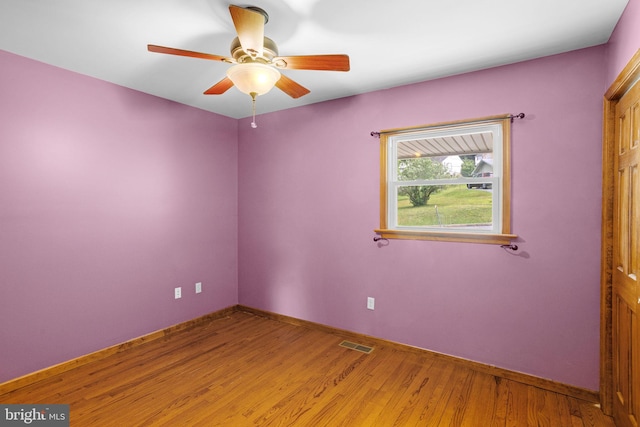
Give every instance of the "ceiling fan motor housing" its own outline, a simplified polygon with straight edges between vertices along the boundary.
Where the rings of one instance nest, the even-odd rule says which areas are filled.
[[[235,37],[231,44],[230,51],[232,56],[238,63],[253,62],[262,62],[268,64],[272,62],[273,58],[278,56],[278,50],[275,42],[267,37],[264,37],[263,48],[263,54],[259,57],[253,57],[243,50],[239,38]]]

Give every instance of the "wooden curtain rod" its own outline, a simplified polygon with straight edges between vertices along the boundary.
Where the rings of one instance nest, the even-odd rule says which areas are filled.
[[[506,118],[510,118],[512,123],[513,123],[514,119],[519,118],[517,119],[522,119],[525,117],[525,113],[518,113],[520,114],[512,115],[507,115]],[[463,123],[467,123],[471,124],[476,123],[481,123],[487,121],[493,121],[496,119],[495,117],[484,120],[483,119],[479,120],[473,120]],[[373,131],[369,134],[373,137],[375,137],[379,138],[381,134],[382,133],[386,133],[383,131]]]

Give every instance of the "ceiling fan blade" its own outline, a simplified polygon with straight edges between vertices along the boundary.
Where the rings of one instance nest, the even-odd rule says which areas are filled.
[[[310,91],[296,82],[282,74],[280,78],[276,83],[276,87],[277,87],[284,92],[290,96],[295,99],[310,93]]]
[[[245,52],[253,57],[259,56],[263,55],[264,34],[265,16],[260,12],[245,8],[240,7],[230,4],[229,8],[234,25],[242,48]]]
[[[151,52],[167,54],[183,56],[203,59],[219,61],[235,63],[234,59],[217,55],[198,52],[154,45],[148,45],[148,50]]]
[[[228,77],[222,78],[222,80],[211,87],[204,92],[205,95],[219,95],[224,93],[234,85],[232,81]]]
[[[320,55],[298,56],[283,56],[274,58],[272,62],[276,67],[286,69],[312,70],[333,71],[350,71],[350,63],[348,55],[338,54],[336,55]]]

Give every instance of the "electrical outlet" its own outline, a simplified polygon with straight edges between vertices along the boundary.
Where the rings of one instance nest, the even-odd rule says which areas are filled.
[[[174,298],[176,299],[180,299],[181,297],[181,287],[176,287],[174,290]]]
[[[197,282],[195,285],[195,293],[201,293],[202,291],[202,284],[201,282]]]
[[[368,297],[367,300],[367,309],[372,310],[376,309],[375,308],[375,298],[371,297]]]

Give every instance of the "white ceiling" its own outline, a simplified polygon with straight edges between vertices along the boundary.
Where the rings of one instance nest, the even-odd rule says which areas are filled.
[[[242,0],[237,6],[258,6],[270,15],[264,34],[277,42],[280,55],[349,54],[351,61],[351,72],[304,71],[300,70],[283,71],[286,75],[312,91],[300,99],[292,99],[277,89],[258,98],[257,107],[259,114],[496,66],[606,43],[629,0],[396,0]],[[234,88],[222,95],[202,95],[204,91],[224,77],[228,63],[147,52],[148,43],[227,56],[235,32],[228,10],[228,0],[0,0],[0,49],[120,85],[234,118],[248,117],[251,113],[251,99]]]

